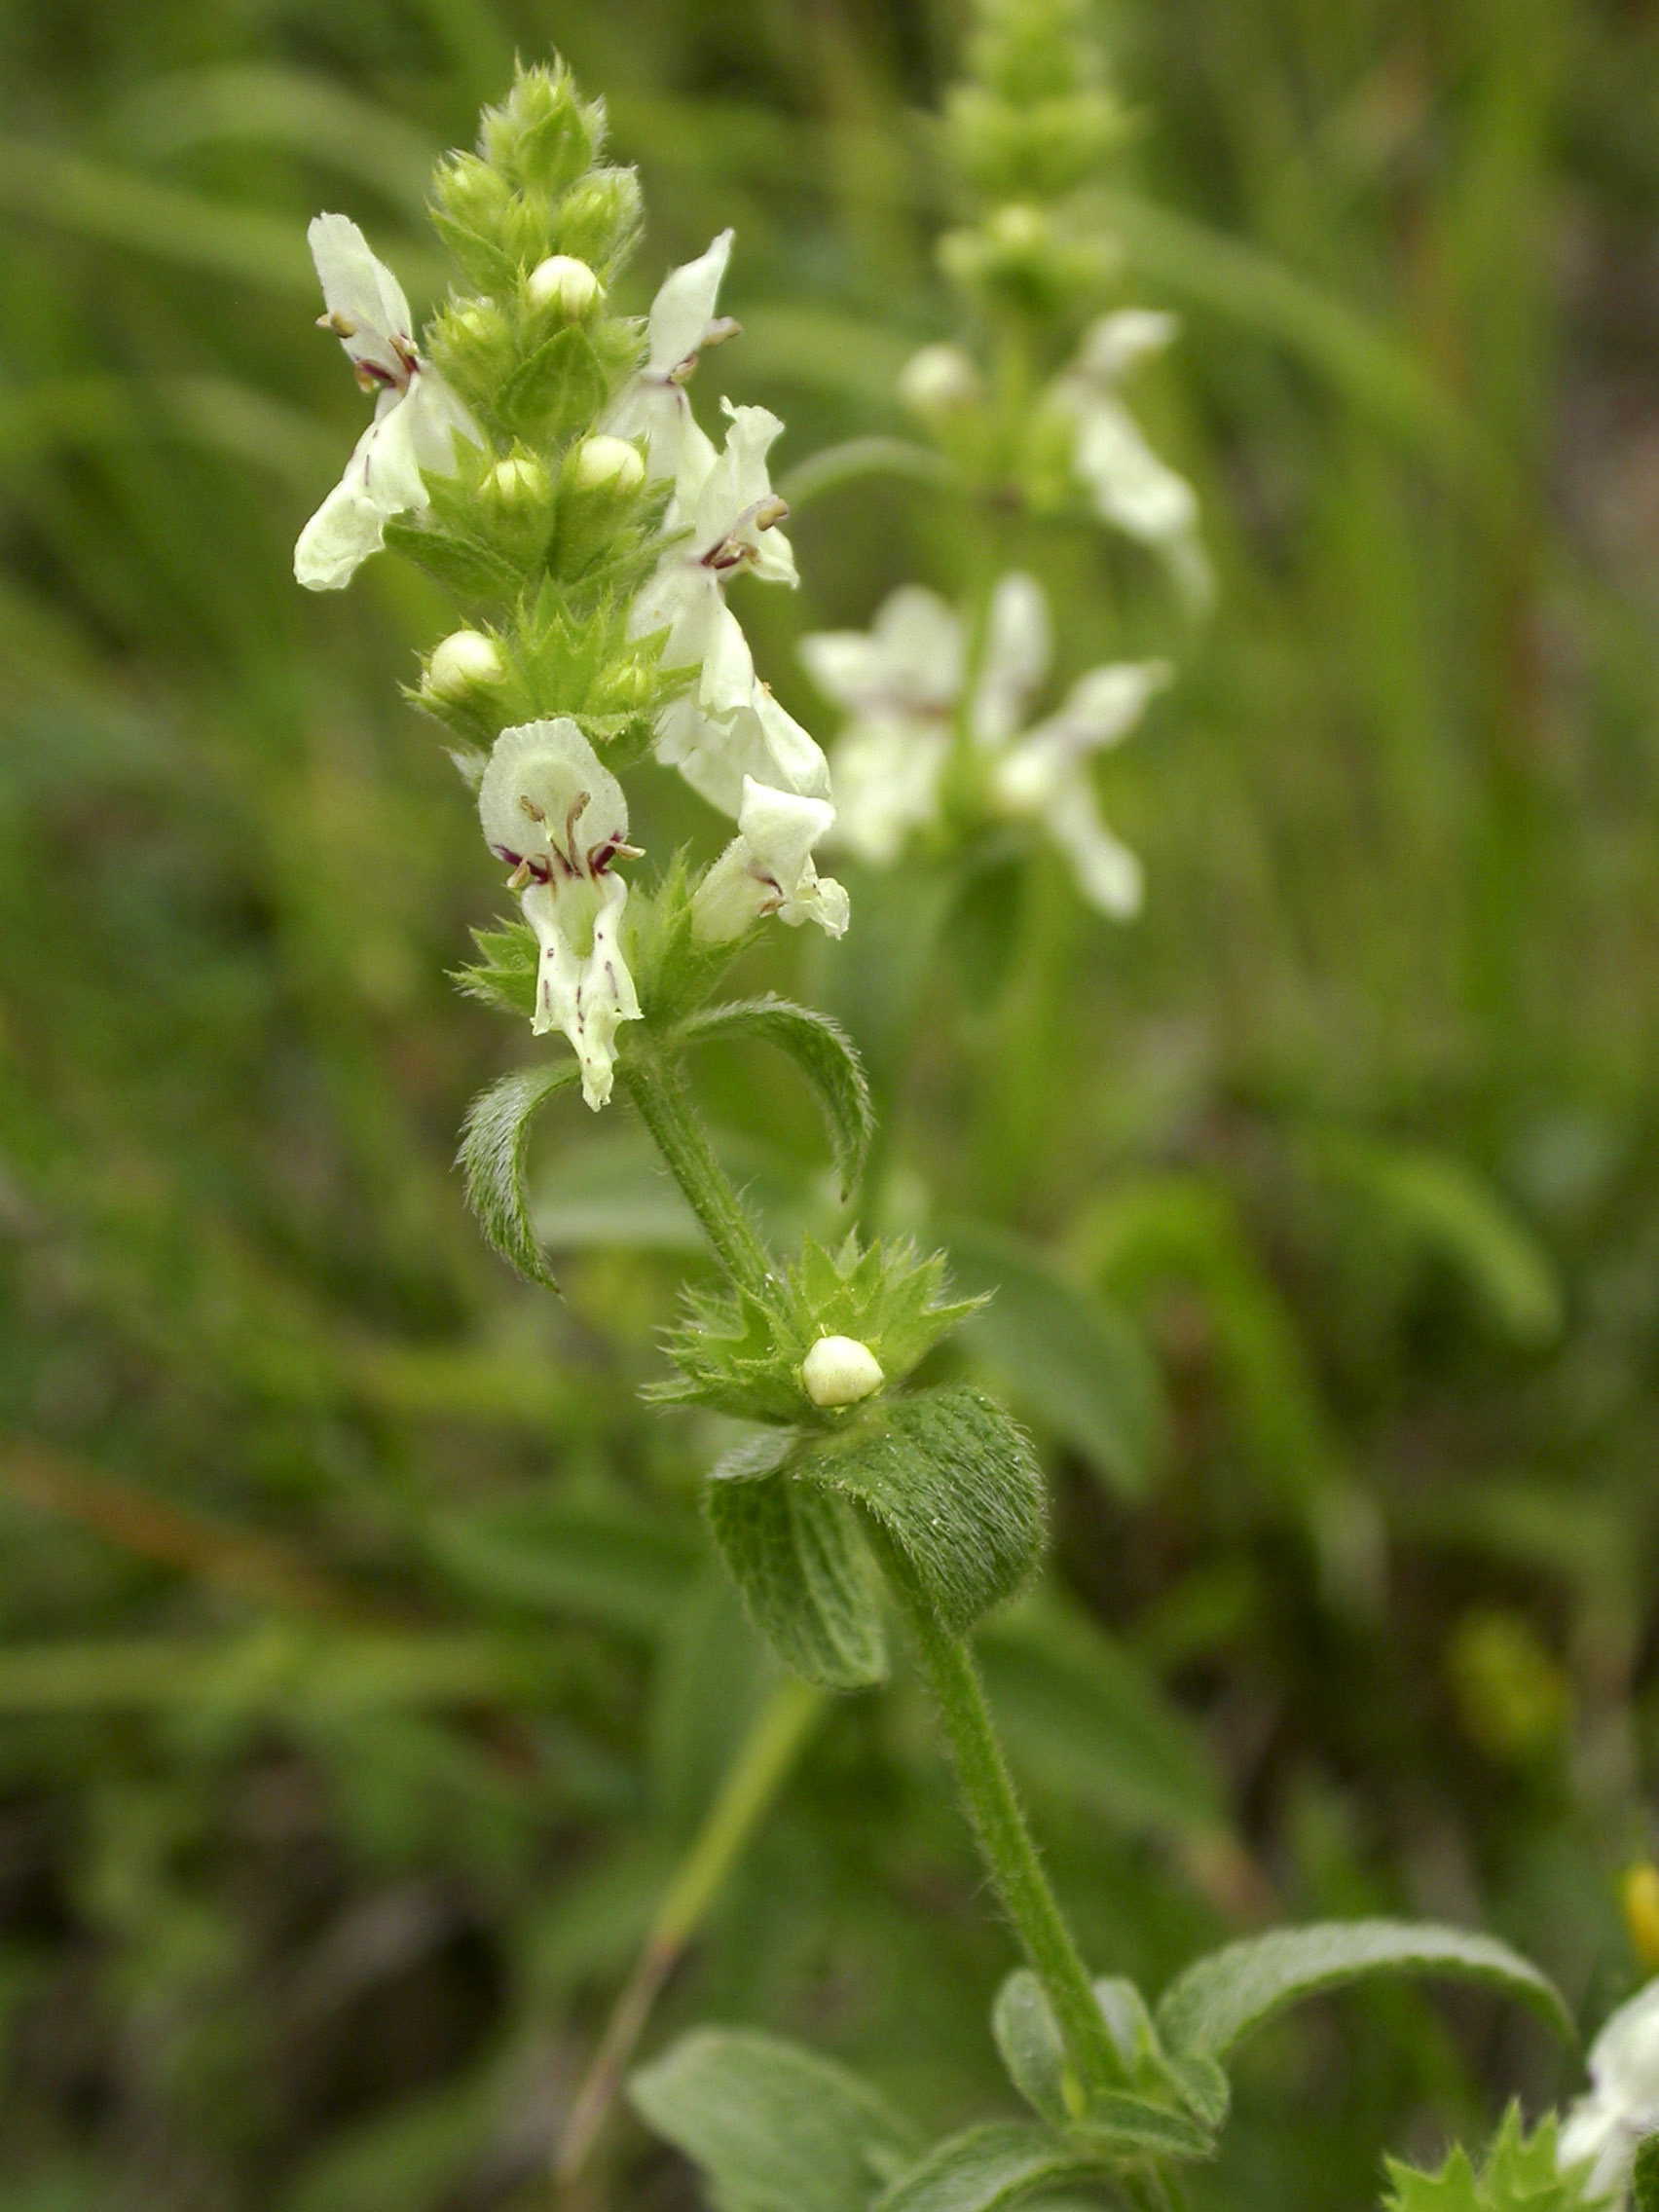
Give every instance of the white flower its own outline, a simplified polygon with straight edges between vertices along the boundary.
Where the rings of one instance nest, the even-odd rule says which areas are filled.
[[[1558,2164],[1563,2170],[1593,2160],[1585,2191],[1587,2198],[1627,2194],[1637,2147],[1644,2136],[1659,2131],[1659,1980],[1652,1980],[1610,2016],[1592,2045],[1587,2060],[1592,2086],[1569,2110],[1558,2135]]]
[[[387,518],[430,504],[421,472],[454,473],[456,437],[482,444],[481,434],[461,400],[415,349],[407,301],[394,276],[373,253],[356,225],[341,214],[322,214],[310,223],[308,238],[328,311],[319,321],[340,338],[362,389],[377,393],[374,419],[354,449],[341,482],[306,526],[295,548],[295,575],[301,584],[313,590],[343,589],[363,560],[381,548]]]
[[[744,935],[758,918],[772,914],[794,927],[810,919],[837,939],[848,927],[849,902],[844,888],[832,879],[819,877],[810,854],[834,823],[834,810],[827,801],[776,790],[745,777],[739,813],[739,834],[709,869],[692,900],[692,932],[702,943],[726,942]]]
[[[635,987],[621,951],[618,934],[628,887],[609,867],[616,857],[636,852],[626,842],[629,816],[621,785],[602,764],[574,720],[564,718],[506,728],[498,739],[480,784],[479,806],[484,834],[493,852],[513,868],[510,887],[521,892],[521,907],[540,945],[533,1028],[537,1035],[561,1029],[578,1055],[584,1099],[596,1111],[611,1094],[615,1032],[620,1022],[641,1017]]]
[[[601,428],[622,439],[645,438],[647,468],[653,481],[699,479],[714,461],[714,446],[695,421],[684,387],[705,346],[717,344],[736,331],[735,321],[715,315],[719,291],[730,255],[733,234],[729,228],[697,259],[669,273],[648,313],[646,361],[613,403]]]
[[[977,678],[965,709],[966,741],[983,759],[988,800],[997,811],[1040,823],[1072,862],[1084,897],[1103,912],[1126,918],[1142,900],[1139,863],[1103,823],[1088,770],[1089,756],[1124,738],[1171,673],[1163,663],[1114,664],[1095,669],[1077,682],[1058,713],[1027,729],[1023,719],[1049,670],[1052,648],[1046,601],[1034,579],[1017,573],[1003,577],[992,596]],[[916,587],[904,587],[884,604],[869,634],[821,634],[802,641],[802,655],[819,685],[852,715],[832,750],[832,787],[838,813],[835,839],[876,866],[894,862],[913,831],[938,818],[942,779],[962,703],[966,651],[962,623],[941,599]]]
[[[769,410],[722,403],[730,420],[725,444],[696,484],[682,484],[670,506],[665,529],[688,532],[688,539],[670,547],[636,603],[630,622],[634,636],[668,630],[661,660],[664,668],[699,667],[694,695],[704,712],[720,719],[750,704],[755,682],[754,663],[740,625],[725,604],[725,587],[731,576],[747,569],[764,580],[793,585],[798,581],[792,547],[775,526],[787,515],[787,505],[771,489],[765,456],[784,425]]]
[[[879,610],[869,633],[819,633],[801,640],[801,658],[822,690],[853,716],[835,746],[833,783],[839,813],[836,840],[874,866],[891,865],[913,831],[936,817],[939,782],[950,748],[953,712],[963,682],[964,645],[960,621],[944,601],[923,587],[907,586],[894,593]]]
[[[1051,387],[1051,400],[1072,419],[1075,432],[1074,469],[1091,494],[1100,518],[1161,553],[1183,587],[1201,604],[1211,596],[1211,578],[1198,535],[1198,504],[1192,486],[1155,454],[1117,391],[1124,373],[1139,360],[1168,344],[1176,328],[1172,316],[1147,310],[1125,310],[1097,320],[1085,335],[1077,359]]]
[[[830,800],[830,769],[821,747],[773,696],[764,682],[755,682],[749,703],[724,721],[710,719],[690,694],[671,702],[658,718],[656,753],[663,764],[677,767],[691,788],[718,809],[734,817],[740,813],[746,780],[797,795],[824,801]]]
[[[629,626],[636,637],[666,629],[662,662],[664,669],[696,668],[695,682],[658,717],[657,756],[680,769],[698,792],[725,812],[737,814],[746,776],[796,794],[828,799],[830,780],[822,750],[758,682],[747,638],[725,600],[725,585],[738,571],[793,586],[798,581],[792,547],[777,526],[788,510],[770,486],[766,456],[783,424],[765,409],[722,404],[730,421],[726,440],[698,484],[682,486],[671,504],[664,527],[688,535],[668,549],[635,604]]]

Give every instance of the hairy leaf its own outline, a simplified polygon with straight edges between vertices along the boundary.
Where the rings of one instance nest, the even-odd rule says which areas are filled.
[[[802,1677],[830,1689],[856,1689],[883,1679],[887,1672],[879,1577],[852,1507],[843,1499],[793,1479],[787,1469],[756,1481],[747,1466],[735,1474],[728,1459],[724,1479],[710,1480],[703,1493],[710,1528],[754,1621],[782,1662]],[[787,1433],[756,1440],[756,1458],[763,1446],[786,1460],[795,1441]]]
[[[826,1118],[845,1198],[859,1178],[875,1127],[867,1082],[855,1050],[841,1027],[827,1015],[770,995],[710,1007],[684,1019],[674,1034],[676,1043],[691,1044],[721,1036],[759,1036],[790,1055],[815,1089]]]
[[[1157,2009],[1158,2029],[1172,2051],[1219,2057],[1245,2033],[1288,2005],[1380,1972],[1410,1972],[1470,1980],[1496,1988],[1519,1999],[1568,2039],[1574,2035],[1571,2020],[1558,1992],[1541,1972],[1495,1938],[1446,1927],[1381,1920],[1319,1923],[1240,1940],[1194,1963],[1167,1988]]]
[[[665,2056],[636,2073],[629,2083],[630,2100],[647,2122],[702,2169],[718,2201],[730,2212],[865,2212],[872,2196],[914,2155],[911,2134],[876,2093],[850,2072],[803,2048],[758,2033],[703,2028],[682,2039]]]
[[[1013,2083],[1040,2115],[1056,2126],[1079,2128],[1102,2148],[1114,2143],[1156,2150],[1168,2157],[1208,2157],[1229,2103],[1225,2079],[1213,2065],[1192,2059],[1169,2060],[1163,2053],[1138,1989],[1122,1977],[1095,1981],[1094,1991],[1134,2084],[1134,2093],[1098,2096],[1086,2109],[1080,2085],[1068,2078],[1063,2043],[1045,1990],[1033,1972],[1020,1968],[1007,1977],[998,1993],[992,2015],[993,2034]]]
[[[524,1184],[525,1159],[532,1119],[551,1095],[576,1082],[580,1070],[572,1057],[538,1064],[509,1073],[473,1101],[465,1119],[459,1160],[464,1174],[468,1200],[491,1245],[529,1280],[558,1290],[534,1235],[526,1207]]]
[[[1050,2129],[1022,2123],[1000,2123],[977,2127],[940,2143],[876,2199],[872,2212],[994,2212],[1066,2184],[1101,2175],[1108,2162],[1089,2146]]]
[[[852,1496],[870,1513],[905,1557],[943,1625],[964,1634],[985,1611],[1020,1587],[1038,1561],[1045,1536],[1046,1501],[1040,1471],[1024,1433],[993,1400],[963,1384],[896,1399],[881,1408],[882,1429],[802,1457],[799,1473]]]

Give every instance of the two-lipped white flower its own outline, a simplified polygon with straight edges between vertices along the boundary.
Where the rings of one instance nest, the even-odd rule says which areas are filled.
[[[1564,2170],[1591,2162],[1584,2192],[1588,2199],[1627,2195],[1637,2148],[1644,2137],[1659,2131],[1659,1981],[1652,1980],[1611,2015],[1594,2041],[1587,2058],[1592,2088],[1571,2106],[1558,2134],[1558,2165]]]
[[[728,719],[716,719],[703,712],[692,694],[672,701],[657,719],[656,756],[666,765],[676,767],[692,789],[719,810],[736,818],[748,780],[804,797],[829,802],[831,789],[828,759],[815,739],[780,705],[764,682],[756,680],[747,703]]]
[[[830,780],[823,751],[758,682],[747,637],[725,599],[726,585],[738,572],[793,587],[798,580],[792,547],[778,527],[788,508],[771,488],[766,456],[783,424],[766,409],[722,403],[729,420],[725,445],[695,483],[681,481],[664,528],[688,534],[669,548],[635,604],[630,626],[636,637],[666,630],[661,664],[667,669],[695,668],[695,680],[662,712],[657,724],[657,757],[678,768],[700,794],[730,815],[739,812],[746,778],[797,795],[829,800]]]
[[[313,591],[344,588],[362,562],[382,547],[387,519],[430,504],[421,473],[453,474],[457,437],[481,445],[482,435],[461,400],[415,348],[409,303],[391,271],[375,256],[357,226],[342,214],[322,214],[313,220],[307,234],[327,309],[319,323],[340,338],[361,389],[377,394],[374,419],[353,451],[342,480],[307,524],[295,548],[296,580]]]
[[[939,817],[944,770],[959,735],[983,761],[989,804],[1009,817],[1037,821],[1069,857],[1085,897],[1101,911],[1124,919],[1138,910],[1143,890],[1139,863],[1102,821],[1088,766],[1090,756],[1126,737],[1171,672],[1161,662],[1113,664],[1094,669],[1076,682],[1057,714],[1022,730],[1023,718],[1049,672],[1052,652],[1047,603],[1036,581],[1016,572],[1003,577],[992,596],[977,679],[962,710],[967,651],[962,622],[943,601],[922,587],[903,587],[881,608],[870,633],[822,633],[802,641],[803,659],[821,688],[852,716],[831,752],[831,777],[838,816],[834,839],[876,866],[892,864],[913,833]]]
[[[797,585],[798,576],[791,544],[777,527],[789,510],[770,485],[766,456],[784,424],[765,408],[721,402],[729,423],[724,446],[696,480],[682,479],[664,523],[667,533],[687,532],[688,536],[670,546],[637,601],[630,623],[636,637],[666,629],[662,660],[664,668],[698,667],[700,674],[693,693],[705,715],[727,718],[750,703],[756,677],[753,658],[739,622],[726,604],[725,588],[733,576],[746,571],[766,581]]]
[[[1051,388],[1050,401],[1071,420],[1074,431],[1073,465],[1102,520],[1162,555],[1181,586],[1199,604],[1207,602],[1213,586],[1199,535],[1197,498],[1191,485],[1155,453],[1119,394],[1123,378],[1140,359],[1164,349],[1176,332],[1174,317],[1150,310],[1125,310],[1101,317],[1086,332],[1077,356]]]
[[[811,855],[834,823],[834,809],[828,801],[773,789],[745,776],[738,814],[739,832],[708,871],[694,895],[691,909],[693,933],[702,943],[725,943],[744,935],[758,920],[770,914],[794,927],[811,920],[835,939],[849,926],[849,900],[844,888],[831,878],[820,878]]]
[[[679,485],[700,480],[716,459],[712,442],[695,421],[684,386],[696,367],[701,350],[732,335],[739,326],[730,318],[716,315],[719,292],[729,259],[734,233],[729,229],[720,234],[701,257],[671,272],[658,291],[647,317],[645,362],[615,399],[600,428],[620,439],[645,439],[648,473],[653,481],[673,480]]]
[[[574,719],[561,718],[504,729],[496,743],[479,787],[479,810],[486,839],[494,853],[513,869],[509,887],[520,892],[522,910],[540,946],[532,1029],[538,1034],[561,1029],[577,1054],[585,1102],[597,1111],[611,1094],[615,1032],[620,1023],[641,1016],[635,986],[620,946],[620,926],[628,887],[610,864],[635,850],[627,845],[628,812],[621,785],[602,764]]]

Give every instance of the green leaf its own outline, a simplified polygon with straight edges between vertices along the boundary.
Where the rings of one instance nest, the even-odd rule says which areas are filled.
[[[963,1634],[990,1607],[1014,1594],[1027,1578],[1043,1550],[1047,1498],[1028,1438],[994,1401],[963,1384],[889,1400],[880,1408],[881,1429],[801,1456],[799,1474],[857,1499],[907,1559],[940,1621],[954,1634]]]
[[[911,2133],[873,2090],[848,2071],[805,2049],[758,2033],[703,2028],[682,2039],[665,2056],[632,2076],[628,2093],[643,2119],[701,2168],[724,2212],[866,2212],[871,2197],[915,2154]]]
[[[1588,2164],[1562,2172],[1557,2166],[1557,2125],[1553,2117],[1546,2118],[1529,2139],[1524,2132],[1518,2106],[1510,2106],[1478,2173],[1461,2147],[1454,2149],[1438,2171],[1425,2173],[1389,2159],[1387,2166],[1389,2185],[1383,2212],[1580,2212],[1588,2200],[1583,2187]],[[1642,2153],[1638,2151],[1636,2186],[1637,2212],[1652,2212],[1652,2201],[1641,2196]],[[1659,2166],[1659,2138],[1647,2139],[1649,2173]]]
[[[1135,1657],[1116,1643],[1078,1608],[1046,1594],[993,1623],[978,1649],[987,1694],[1015,1770],[1034,1785],[1124,1830],[1212,1836],[1227,1824],[1224,1793],[1198,1733]]]
[[[954,1280],[965,1293],[995,1293],[967,1328],[967,1340],[1024,1412],[1081,1456],[1114,1495],[1133,1501],[1147,1494],[1163,1450],[1165,1419],[1158,1375],[1135,1323],[1093,1293],[1071,1282],[1023,1240],[980,1223],[948,1223],[946,1236]]]
[[[719,1036],[759,1036],[790,1055],[816,1091],[829,1127],[844,1198],[859,1179],[874,1131],[874,1116],[864,1069],[845,1032],[829,1016],[768,994],[761,998],[709,1007],[682,1022],[673,1035],[676,1044],[694,1044]]]
[[[1036,1973],[1022,1967],[1006,1976],[994,2001],[991,2022],[993,2036],[1011,2082],[1041,2119],[1062,2128],[1076,2116],[1067,2096],[1065,2053],[1049,2002]]]
[[[1049,2129],[1022,2123],[981,2125],[940,2144],[877,2198],[870,2212],[993,2212],[1057,2187],[1109,2171],[1108,2162],[1091,2147]]]
[[[474,1100],[465,1119],[459,1160],[464,1174],[468,1200],[491,1245],[528,1279],[557,1291],[558,1285],[545,1265],[526,1209],[524,1173],[529,1132],[534,1116],[551,1095],[576,1082],[579,1070],[573,1058],[541,1063],[508,1074]]]
[[[1052,2124],[1083,2133],[1104,2153],[1150,2150],[1161,2156],[1194,2159],[1210,2156],[1228,2104],[1226,2081],[1216,2068],[1190,2059],[1171,2062],[1164,2056],[1138,1989],[1122,1978],[1097,1980],[1094,1991],[1136,2088],[1098,2096],[1086,2109],[1080,2085],[1069,2077],[1062,2041],[1045,1991],[1031,1970],[1021,1968],[1007,1977],[998,1994],[992,2016],[993,2034],[1013,2083],[1039,2114]]]
[[[1197,1961],[1170,1985],[1157,2007],[1158,2028],[1171,2051],[1219,2057],[1244,2034],[1288,2005],[1380,1972],[1410,1972],[1470,1980],[1516,1996],[1569,2041],[1575,2037],[1572,2022],[1558,1992],[1540,1971],[1495,1938],[1446,1927],[1381,1920],[1320,1923],[1238,1941]]]
[[[786,1465],[798,1441],[787,1431],[756,1439],[743,1456],[729,1456],[704,1489],[705,1509],[713,1534],[753,1619],[782,1662],[797,1675],[826,1688],[850,1690],[880,1681],[887,1674],[879,1577],[852,1507],[841,1498],[792,1479]]]

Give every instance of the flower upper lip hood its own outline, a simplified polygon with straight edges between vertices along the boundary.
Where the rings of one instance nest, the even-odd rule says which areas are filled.
[[[683,385],[695,369],[702,350],[737,332],[735,320],[715,314],[719,292],[728,263],[734,235],[728,228],[695,260],[672,271],[658,291],[647,317],[645,361],[604,417],[601,429],[624,439],[645,438],[647,469],[653,480],[682,482],[700,476],[715,460],[715,447],[695,420]]]
[[[482,435],[460,398],[415,348],[409,305],[396,276],[373,252],[357,226],[342,214],[322,214],[309,225],[308,237],[327,308],[318,323],[340,338],[361,389],[378,394],[374,419],[354,448],[343,478],[303,530],[295,550],[295,578],[310,590],[343,589],[363,561],[382,546],[387,519],[430,503],[421,473],[453,474],[457,437],[482,445]]]

